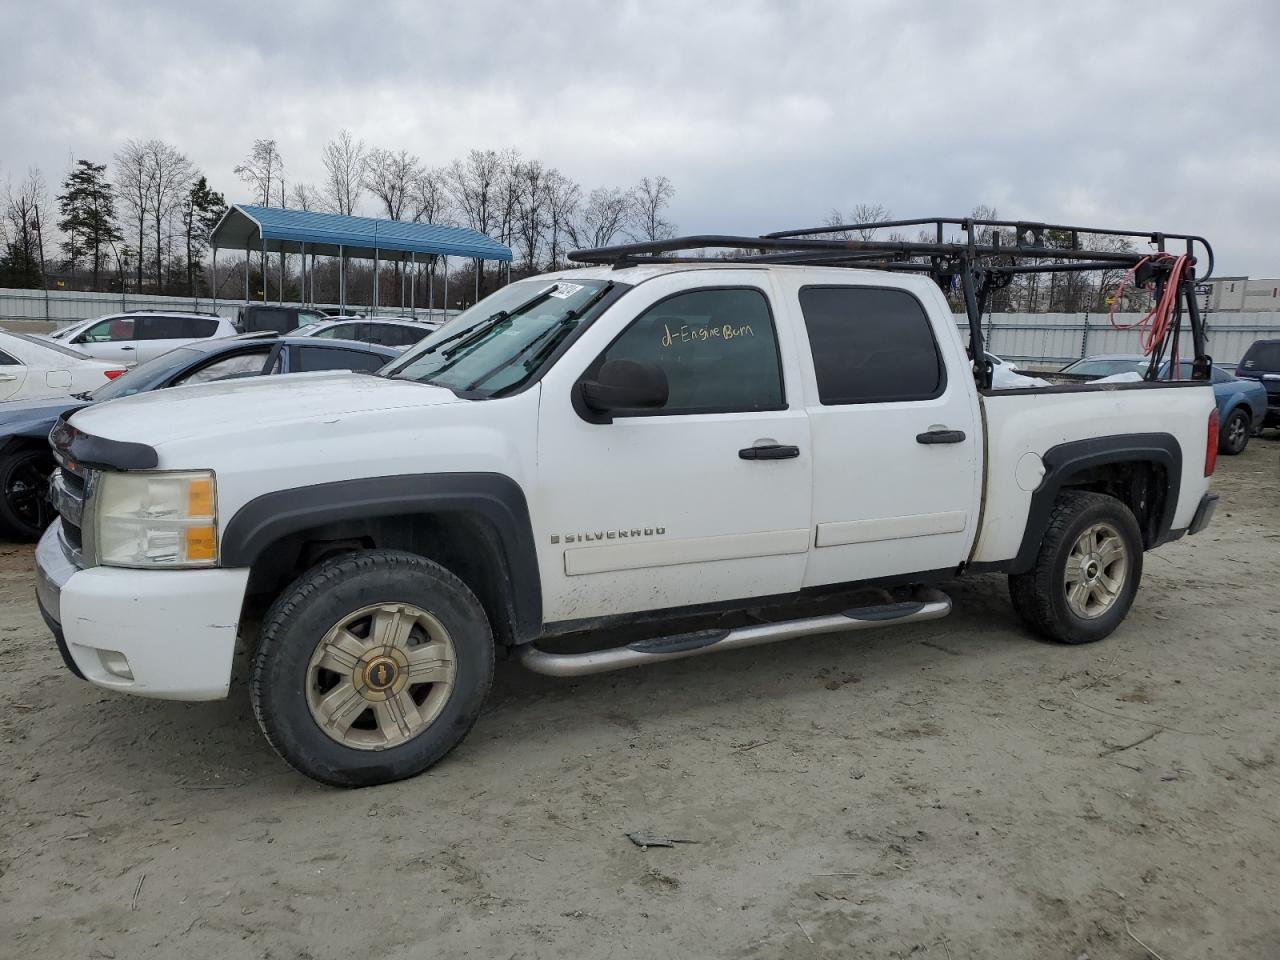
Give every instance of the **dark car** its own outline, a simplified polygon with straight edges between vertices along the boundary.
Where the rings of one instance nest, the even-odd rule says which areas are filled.
[[[60,416],[99,402],[175,386],[263,375],[330,370],[374,371],[401,355],[402,351],[381,345],[340,340],[272,336],[268,334],[198,341],[176,349],[141,365],[90,393],[69,397],[0,403],[0,533],[23,539],[36,539],[55,515],[47,499],[47,482],[55,464],[46,438]]]
[[[1261,382],[1266,391],[1267,405],[1266,415],[1263,423],[1264,427],[1280,426],[1280,340],[1269,339],[1255,341],[1245,353],[1235,371],[1237,377]]]
[[[279,334],[285,334],[300,326],[329,319],[328,315],[317,309],[262,303],[251,303],[239,309],[235,323],[236,329],[243,333],[272,332]]]

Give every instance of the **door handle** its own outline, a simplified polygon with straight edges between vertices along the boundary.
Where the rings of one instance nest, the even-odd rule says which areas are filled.
[[[136,348],[130,345],[131,346],[122,346],[120,349],[123,351],[134,351]]]
[[[935,428],[916,435],[917,442],[923,444],[944,444],[961,443],[966,439],[965,431],[940,428]]]
[[[774,443],[756,445],[739,450],[739,458],[745,460],[772,460],[796,458],[800,452],[798,446]]]
[[[0,382],[9,382],[17,380],[17,376],[12,374],[2,373],[4,374],[0,374]]]

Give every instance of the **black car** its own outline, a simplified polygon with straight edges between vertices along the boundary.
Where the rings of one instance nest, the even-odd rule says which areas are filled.
[[[1255,341],[1245,353],[1235,371],[1236,378],[1260,381],[1266,390],[1267,398],[1267,411],[1262,426],[1267,427],[1280,426],[1280,340],[1273,339]]]
[[[327,320],[329,315],[319,310],[292,306],[259,303],[251,303],[239,309],[235,323],[236,328],[242,333],[273,332],[284,334],[302,325]]]
[[[263,375],[329,370],[374,371],[400,356],[402,351],[377,344],[340,340],[273,336],[268,334],[198,341],[173,350],[135,368],[90,393],[69,397],[0,403],[0,534],[23,539],[36,539],[55,515],[47,499],[47,482],[55,464],[46,438],[60,416],[99,402],[173,386]]]

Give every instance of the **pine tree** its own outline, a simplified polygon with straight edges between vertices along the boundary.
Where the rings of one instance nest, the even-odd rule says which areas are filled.
[[[186,241],[187,295],[194,296],[196,278],[203,274],[202,257],[207,249],[211,233],[226,211],[227,207],[223,194],[209,188],[205,175],[199,175],[188,192],[182,210],[182,217]]]
[[[92,271],[92,289],[98,290],[102,264],[106,258],[106,247],[124,239],[116,221],[114,190],[105,175],[106,165],[81,159],[77,161],[63,183],[64,193],[57,198],[62,219],[57,224],[66,237],[61,246],[68,259],[68,266],[73,272],[81,255],[88,255]]]

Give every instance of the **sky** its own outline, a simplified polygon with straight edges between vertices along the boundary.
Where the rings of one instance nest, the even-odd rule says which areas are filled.
[[[995,207],[1002,217],[1207,235],[1218,252],[1217,274],[1280,277],[1280,2],[1273,0],[1168,1],[1141,6],[1116,2],[805,2],[699,1],[343,2],[81,2],[0,0],[5,37],[0,64],[0,184],[38,166],[55,187],[74,157],[107,161],[127,138],[161,138],[180,148],[232,202],[250,197],[232,172],[255,138],[277,139],[290,183],[322,180],[321,147],[345,126],[371,146],[406,149],[439,166],[472,148],[515,148],[591,186],[626,186],[646,175],[665,174],[677,189],[668,216],[685,233],[756,233],[820,223],[832,210],[879,202],[898,217],[963,215],[980,203]]]

